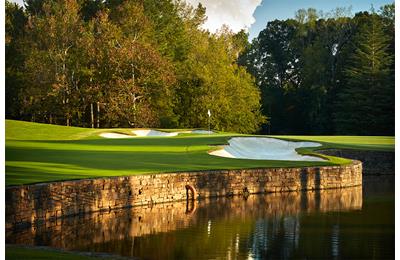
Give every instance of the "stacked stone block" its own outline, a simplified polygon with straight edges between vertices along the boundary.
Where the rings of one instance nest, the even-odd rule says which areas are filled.
[[[362,184],[362,163],[354,160],[350,165],[295,168],[269,168],[257,169],[223,170],[172,173],[106,178],[78,180],[9,187],[6,188],[6,230],[18,226],[25,226],[74,215],[82,215],[90,212],[105,211],[122,208],[144,205],[149,205],[191,199],[194,194],[195,199],[222,196],[244,195],[256,193],[270,193],[309,190],[321,190],[357,186]],[[195,191],[191,197],[188,187]]]

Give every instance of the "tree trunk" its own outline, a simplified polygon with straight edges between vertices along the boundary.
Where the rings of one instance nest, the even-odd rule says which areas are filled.
[[[97,128],[100,128],[100,104],[101,103],[97,102]]]
[[[94,128],[94,114],[93,107],[93,103],[91,103],[91,128]]]

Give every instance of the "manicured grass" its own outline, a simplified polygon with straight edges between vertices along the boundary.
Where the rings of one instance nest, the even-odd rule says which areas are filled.
[[[34,123],[22,121],[9,120],[5,120],[5,126],[6,140],[69,140],[80,139],[89,136],[93,133],[93,129],[89,129],[74,127],[68,127],[53,125]]]
[[[209,155],[207,151],[217,148],[212,146],[226,144],[229,138],[239,134],[225,133],[220,133],[213,135],[205,135],[185,134],[174,137],[149,137],[126,139],[107,139],[97,136],[102,132],[113,132],[130,133],[129,129],[88,129],[72,127],[67,127],[6,120],[6,185],[14,185],[61,180],[142,174],[165,172],[188,171],[214,169],[228,169],[274,167],[291,167],[348,164],[349,160],[328,156],[323,156],[330,160],[326,162],[305,162],[233,159],[218,157]],[[340,137],[327,137],[315,141],[324,141],[324,148],[331,148],[347,146],[355,148],[365,148],[372,144],[374,148],[387,149],[394,146],[394,138],[373,139],[370,143],[369,137],[354,137],[340,142]],[[309,140],[322,137],[309,137],[285,136],[281,138]],[[316,154],[313,149],[302,149],[298,152],[306,154]],[[355,140],[358,145],[354,145]]]
[[[48,249],[34,248],[21,246],[11,245],[6,245],[5,250],[5,259],[10,260],[32,259],[32,260],[36,259],[40,260],[44,259],[55,260],[53,259],[62,260],[92,260],[97,258],[67,252],[59,251]]]
[[[303,140],[314,141],[322,143],[328,148],[341,148],[348,149],[371,150],[394,151],[395,140],[395,136],[295,136],[287,135],[283,136],[270,136],[288,140]]]

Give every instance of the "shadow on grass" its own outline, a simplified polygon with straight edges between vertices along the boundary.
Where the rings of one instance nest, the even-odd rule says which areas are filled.
[[[152,152],[130,151],[99,151],[77,150],[62,150],[29,148],[24,148],[6,147],[6,185],[55,180],[96,177],[117,176],[151,173],[208,170],[250,168],[285,167],[294,167],[313,166],[332,165],[332,163],[324,162],[274,161],[235,159],[212,156],[203,151],[179,152]]]
[[[210,145],[216,145],[227,144],[228,139],[233,136],[206,136],[202,135],[182,138],[178,137],[167,138],[151,137],[128,139],[90,139],[62,141],[58,140],[17,141],[10,141],[6,143],[6,184],[8,185],[59,180],[85,178],[113,176],[120,176],[151,173],[188,171],[233,169],[248,168],[294,167],[335,165],[331,162],[282,161],[235,159],[212,156],[207,154],[207,150],[212,149]]]
[[[35,143],[68,144],[93,145],[104,146],[108,146],[112,145],[121,146],[134,146],[132,145],[141,146],[194,146],[203,145],[228,144],[228,140],[234,136],[196,136],[194,137],[148,137],[138,138],[116,139],[108,139],[104,138],[98,139],[67,140],[29,140],[29,142]],[[12,142],[21,142],[19,143],[28,142],[25,140],[12,140]]]

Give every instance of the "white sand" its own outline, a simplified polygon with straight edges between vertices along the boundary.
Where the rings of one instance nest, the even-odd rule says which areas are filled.
[[[163,136],[167,137],[168,136],[176,136],[179,134],[184,133],[203,134],[210,134],[214,133],[213,131],[201,130],[191,130],[187,131],[169,132],[165,132],[154,130],[146,129],[142,129],[144,130],[133,130],[132,132],[137,136],[142,136],[140,137],[147,136],[159,136],[159,137]]]
[[[100,136],[104,138],[120,139],[123,138],[134,138],[134,136],[124,134],[114,133],[101,133]]]
[[[191,131],[191,133],[196,134],[213,134],[214,132],[213,131],[203,130],[195,130]]]
[[[299,161],[325,161],[324,159],[312,156],[305,156],[298,154],[295,150],[296,148],[307,147],[317,147],[322,145],[315,142],[291,142],[273,138],[253,137],[234,137],[229,140],[229,145],[225,145],[223,149],[211,152],[209,154],[222,157],[247,159],[264,160],[276,160]]]
[[[138,129],[136,130],[132,130],[132,133],[136,135],[135,136],[125,135],[127,134],[109,133],[104,133],[100,134],[101,137],[108,138],[118,139],[119,138],[124,138],[145,137],[150,136],[157,137],[167,137],[176,136],[179,134],[183,133],[204,134],[211,134],[215,133],[213,131],[203,130],[190,130],[186,131],[170,132],[164,132],[156,130],[148,129]]]
[[[175,136],[179,134],[179,132],[163,132],[155,130],[145,129],[141,130],[132,130],[132,134],[133,133],[137,136],[141,137],[152,136],[163,137],[163,136],[167,137],[170,136]]]

